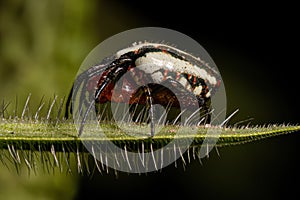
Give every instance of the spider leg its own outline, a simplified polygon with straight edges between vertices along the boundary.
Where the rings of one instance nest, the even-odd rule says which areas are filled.
[[[150,125],[151,133],[151,137],[153,137],[155,132],[154,116],[153,100],[153,99],[150,88],[148,87],[150,86],[143,86],[144,92],[146,95],[147,102],[149,103],[150,108],[149,113],[150,111]]]
[[[85,113],[81,122],[79,130],[79,134],[78,136],[80,137],[82,133],[84,126],[85,123],[87,119],[87,117],[92,108],[95,104],[95,102],[99,97],[104,88],[108,85],[109,82],[110,84],[111,79],[108,79],[107,81],[102,84],[100,88],[96,91],[95,99],[91,101],[91,102],[88,107]]]
[[[72,108],[73,110],[72,100],[73,96],[75,98],[80,89],[80,88],[83,84],[84,87],[93,77],[97,77],[98,76],[105,70],[108,63],[101,63],[101,64],[94,66],[82,72],[82,73],[78,75],[71,88],[66,102],[65,113],[65,118],[68,119],[69,119],[69,114],[73,115]],[[87,91],[81,91],[80,99],[80,103],[87,103],[87,100],[85,100],[85,92]]]
[[[66,100],[65,115],[65,119],[68,119],[69,117],[69,111],[72,115],[72,102],[71,102],[73,90],[74,89],[74,85],[72,85],[71,89],[68,95],[67,102]]]
[[[83,118],[81,122],[79,130],[79,134],[78,136],[80,137],[83,131],[84,125],[87,119],[89,113],[94,106],[96,101],[98,100],[106,86],[110,84],[110,83],[114,81],[118,81],[128,70],[128,69],[132,62],[132,59],[131,59],[127,57],[121,57],[121,58],[111,63],[107,68],[107,70],[109,70],[109,72],[104,82],[100,84],[95,93],[95,95],[94,99],[90,102],[88,107],[84,114]]]
[[[180,108],[180,106],[179,102],[181,102],[184,106],[185,107],[189,109],[190,107],[190,111],[194,112],[196,110],[194,110],[197,106],[202,109],[201,110],[201,116],[205,116],[205,123],[210,123],[210,117],[209,113],[210,105],[210,99],[208,98],[203,98],[199,93],[199,95],[195,95],[191,90],[184,87],[179,81],[172,79],[167,79],[160,84],[164,86],[165,87],[155,87],[151,88],[152,90],[152,97],[156,100],[154,101],[160,104],[163,103],[167,101],[174,107],[176,107]],[[166,88],[170,89],[172,88],[173,93],[167,92]],[[176,101],[173,100],[172,96],[173,96],[176,95]]]

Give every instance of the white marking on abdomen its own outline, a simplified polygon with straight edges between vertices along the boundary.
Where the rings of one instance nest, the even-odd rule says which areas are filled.
[[[198,66],[192,64],[187,61],[176,58],[167,53],[163,52],[148,52],[143,56],[136,59],[135,63],[136,67],[140,68],[142,70],[147,73],[152,73],[161,69],[171,70],[169,71],[184,73],[198,77],[199,77],[210,83],[212,85],[216,85],[217,81],[216,78],[207,73],[206,69],[202,69]]]
[[[211,92],[210,91],[206,93],[205,96],[207,98],[209,98],[211,96]]]
[[[179,80],[179,84],[180,82],[184,87],[185,88],[191,91],[191,86],[185,77],[181,77]]]
[[[194,88],[196,89],[193,90],[193,92],[195,95],[200,95],[202,91],[202,86],[198,86]]]
[[[156,71],[160,70],[162,67],[158,65],[152,64],[154,63],[149,63],[145,62],[139,58],[139,59],[136,60],[135,64],[137,68],[145,72],[146,73],[151,74]]]
[[[163,74],[159,71],[156,72],[151,75],[152,78],[155,83],[161,83],[162,82],[164,78]]]

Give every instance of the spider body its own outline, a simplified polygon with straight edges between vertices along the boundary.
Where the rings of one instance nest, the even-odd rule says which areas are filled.
[[[167,45],[156,43],[143,43],[136,44],[131,47],[118,51],[112,58],[105,60],[100,64],[85,71],[77,77],[77,82],[85,87],[88,93],[94,93],[93,98],[89,104],[83,92],[80,98],[83,105],[87,105],[87,109],[83,118],[81,127],[79,131],[80,136],[86,119],[86,116],[95,105],[110,102],[120,103],[125,102],[131,104],[147,105],[149,110],[152,137],[154,133],[154,126],[153,122],[154,114],[153,105],[158,104],[165,106],[171,105],[173,107],[180,108],[179,102],[183,103],[186,107],[197,105],[202,108],[205,112],[209,112],[211,95],[213,95],[216,90],[220,85],[220,77],[219,73],[202,60],[176,48]],[[73,88],[73,95],[77,93],[80,88]],[[210,117],[208,113],[206,122],[209,123]],[[71,93],[66,104],[70,104]]]

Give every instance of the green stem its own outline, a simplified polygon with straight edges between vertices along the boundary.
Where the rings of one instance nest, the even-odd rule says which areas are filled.
[[[98,137],[91,135],[78,138],[78,134],[75,125],[70,121],[63,121],[55,124],[44,122],[38,122],[22,120],[3,120],[0,124],[0,146],[9,142],[24,142],[22,143],[47,142],[57,143],[66,142],[77,142],[82,140],[99,141],[109,140],[112,141],[117,141],[127,143],[135,143],[138,141],[150,141],[148,137],[135,137],[128,135],[126,135],[112,124],[107,122],[101,126],[105,128],[106,132],[105,133],[106,137]],[[176,137],[172,130],[178,128],[178,126],[165,126],[160,133],[152,138],[152,141],[167,142],[171,139],[185,139],[183,138],[194,139],[194,145],[201,145],[201,144],[205,138],[210,138],[219,137],[217,145],[220,146],[226,146],[241,143],[249,142],[266,138],[295,132],[300,130],[300,126],[268,125],[269,126],[237,127],[226,128],[218,127],[210,127],[213,129],[221,133],[216,135],[207,133],[208,128],[204,127],[197,127],[197,134],[190,134],[188,130],[192,127],[185,127],[180,130],[187,133]],[[141,126],[137,126],[138,129]]]
[[[90,142],[94,144],[98,142],[105,142],[109,141],[114,143],[120,147],[132,151],[140,150],[142,144],[146,151],[153,150],[152,148],[162,148],[173,140],[182,140],[187,139],[193,141],[189,147],[194,153],[195,149],[199,152],[205,139],[216,141],[215,147],[220,147],[245,143],[286,134],[300,132],[300,126],[271,125],[267,126],[239,127],[232,127],[226,128],[220,127],[181,127],[179,130],[186,134],[176,134],[176,130],[178,130],[179,126],[164,126],[159,133],[152,137],[146,135],[134,137],[123,132],[114,124],[107,122],[101,124],[101,129],[104,130],[104,135],[98,136],[97,133],[98,129],[93,133],[77,137],[78,133],[76,129],[75,124],[70,121],[44,122],[40,121],[16,119],[12,120],[1,119],[0,124],[0,161],[8,167],[7,163],[14,163],[18,172],[20,171],[21,167],[25,163],[29,171],[35,170],[39,167],[34,163],[42,163],[42,168],[47,170],[57,168],[61,171],[66,168],[69,172],[73,171],[71,163],[76,163],[77,173],[91,173],[90,169],[91,165],[89,161],[91,158],[95,164],[93,168],[96,168],[101,172],[106,169],[99,164],[97,160],[84,147],[83,142]],[[136,125],[136,130],[140,129],[142,125]],[[196,130],[198,131],[191,131],[191,129]]]

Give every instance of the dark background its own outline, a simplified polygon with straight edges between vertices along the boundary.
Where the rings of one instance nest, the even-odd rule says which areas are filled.
[[[0,36],[2,60],[1,65],[2,94],[7,98],[15,96],[10,93],[15,91],[24,96],[33,90],[37,100],[40,94],[51,95],[55,93],[62,95],[67,93],[82,61],[92,48],[105,39],[122,31],[138,27],[153,26],[174,29],[191,37],[200,43],[212,57],[220,70],[226,89],[228,114],[239,108],[239,113],[232,119],[232,123],[252,118],[251,124],[288,123],[299,123],[298,69],[299,17],[296,6],[286,1],[275,3],[248,2],[232,3],[228,2],[220,3],[209,1],[150,1],[124,1],[94,2],[89,6],[82,3],[69,12],[70,3],[66,2],[54,4],[46,8],[53,11],[49,14],[52,20],[49,26],[44,27],[47,31],[35,35],[32,30],[33,24],[25,19],[16,30],[2,19]],[[226,199],[252,199],[257,198],[274,199],[280,196],[287,198],[297,194],[299,183],[298,161],[300,136],[297,134],[282,136],[249,144],[220,148],[220,158],[214,150],[209,159],[204,159],[202,166],[198,161],[194,161],[183,170],[181,165],[164,168],[162,172],[137,175],[119,173],[118,179],[113,174],[79,178],[76,196],[80,199],[90,197],[150,198],[155,199],[161,197],[169,198]],[[6,50],[10,45],[7,31],[19,32],[29,45],[27,51],[34,53],[12,57],[5,57]],[[50,82],[35,78],[39,75],[22,76],[24,68],[20,71],[20,63],[14,60],[24,60],[27,67],[25,71],[36,71],[51,72],[50,77],[44,77]],[[24,19],[27,4],[19,3],[12,15],[19,19]],[[39,47],[37,38],[48,35],[48,40]],[[2,11],[11,5],[1,2]],[[30,29],[31,31],[22,33],[23,29]],[[33,9],[38,13],[38,7]],[[41,55],[36,52],[45,52]],[[9,73],[12,78],[7,78]],[[45,87],[50,88],[45,92]]]
[[[238,108],[240,111],[232,121],[254,118],[252,124],[285,123],[299,123],[298,68],[298,34],[297,25],[299,21],[295,6],[286,2],[271,3],[245,2],[238,3],[196,2],[188,1],[180,2],[146,1],[145,2],[123,3],[123,9],[133,13],[142,18],[140,26],[154,26],[170,28],[184,33],[198,41],[209,53],[219,68],[226,88],[228,107],[228,113]],[[203,161],[203,166],[196,161],[186,167],[184,172],[181,167],[176,168],[172,166],[163,169],[163,172],[140,176],[121,174],[117,180],[105,176],[95,177],[91,182],[86,180],[81,185],[81,192],[87,194],[98,189],[97,195],[102,194],[103,190],[108,194],[132,197],[148,197],[152,199],[159,197],[171,198],[202,199],[275,199],[279,197],[289,198],[296,194],[299,186],[298,156],[299,136],[296,134],[292,136],[283,136],[238,146],[221,148],[219,158],[214,151],[210,158]],[[116,194],[115,189],[119,190]]]

